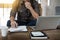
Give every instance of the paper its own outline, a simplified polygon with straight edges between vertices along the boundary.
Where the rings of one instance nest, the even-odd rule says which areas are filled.
[[[43,36],[45,35],[41,32],[32,32],[32,35],[35,36]]]
[[[21,31],[27,31],[27,30],[26,26],[19,26],[16,28],[12,28],[12,27],[8,29],[10,32],[14,32]]]

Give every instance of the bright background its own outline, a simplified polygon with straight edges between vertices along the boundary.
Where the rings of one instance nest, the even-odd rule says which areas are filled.
[[[0,0],[0,26],[6,26],[7,20],[9,20],[10,12],[12,8],[12,5],[15,0]]]
[[[9,21],[10,12],[12,8],[12,5],[15,0],[0,0],[0,26],[6,26],[8,19]],[[48,0],[47,1],[45,0],[46,1],[42,0],[44,1],[39,0],[35,0],[39,2],[37,3],[40,3],[42,6],[42,10],[43,10],[42,12],[42,16],[44,16],[46,11],[44,10],[46,10],[43,5],[45,5],[46,2],[49,7],[49,5],[50,1]]]

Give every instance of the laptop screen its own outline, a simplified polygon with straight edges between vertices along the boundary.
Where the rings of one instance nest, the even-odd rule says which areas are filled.
[[[38,16],[40,17],[37,19],[36,28],[36,30],[40,30],[47,29],[56,29],[59,24],[60,20],[60,16],[44,16],[46,17],[42,16]]]

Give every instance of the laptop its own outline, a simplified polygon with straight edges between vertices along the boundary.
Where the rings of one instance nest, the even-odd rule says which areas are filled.
[[[56,29],[60,22],[60,16],[39,16],[36,23],[36,27],[34,27],[35,30],[39,30],[50,29]]]

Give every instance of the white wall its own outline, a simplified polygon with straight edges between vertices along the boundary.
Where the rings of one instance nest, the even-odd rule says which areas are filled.
[[[41,4],[42,12],[42,16],[46,16],[46,12],[47,6],[47,0],[41,0]]]
[[[60,6],[60,0],[56,0],[56,6]]]
[[[48,0],[41,0],[42,12],[42,16],[51,16],[55,15],[56,11],[55,13],[55,8],[56,6],[60,6],[60,0],[50,0],[50,5],[48,7]]]
[[[56,6],[60,6],[60,0],[49,0],[51,1],[50,6],[47,7],[46,11],[47,11],[46,15],[48,16],[55,15],[55,8]]]
[[[4,14],[3,12],[3,8],[0,8],[1,13],[0,16],[0,26],[6,26],[7,22],[9,19],[11,8],[4,8]]]

